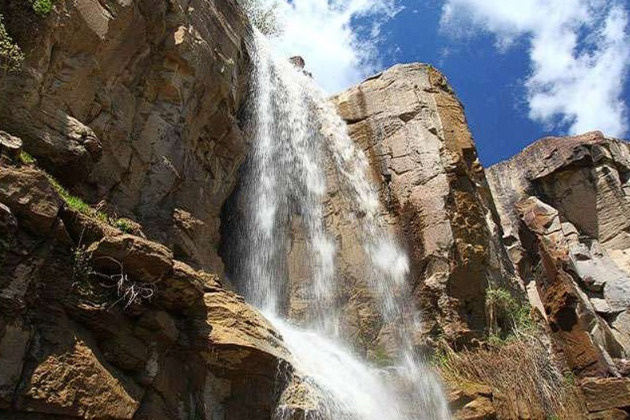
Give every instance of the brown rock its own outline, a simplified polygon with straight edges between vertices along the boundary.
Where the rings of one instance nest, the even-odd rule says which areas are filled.
[[[88,247],[87,252],[91,254],[93,264],[97,267],[118,272],[121,270],[131,276],[132,280],[153,283],[158,282],[172,271],[173,263],[172,254],[170,250],[164,246],[133,235],[123,234],[116,236],[107,236]]]
[[[203,305],[204,288],[209,287],[220,288],[216,276],[204,272],[196,271],[189,266],[175,259],[172,274],[164,279],[159,286],[157,292],[156,303],[171,311],[177,312]]]
[[[10,324],[5,326],[1,332],[0,339],[0,409],[5,409],[10,407],[15,392],[19,383],[31,335],[31,331],[22,325],[16,325]]]
[[[420,64],[396,65],[333,98],[340,114],[347,123],[350,136],[363,148],[370,161],[374,181],[379,185],[382,202],[387,212],[385,218],[407,249],[411,259],[411,283],[416,293],[416,299],[424,311],[425,332],[440,331],[452,342],[462,344],[483,333],[486,326],[485,305],[485,289],[490,281],[511,285],[510,263],[498,240],[495,210],[465,117],[464,110],[443,75],[429,66]],[[365,285],[360,286],[363,275],[354,272],[361,263],[355,240],[357,228],[351,225],[341,226],[335,218],[348,212],[342,205],[334,186],[329,194],[330,212],[327,223],[344,239],[340,252],[343,262],[337,264],[344,276],[348,277],[348,295],[355,296]],[[369,297],[362,296],[349,304],[347,311],[356,314]],[[373,337],[379,334],[360,325],[361,336]],[[339,183],[331,177],[329,184]],[[357,319],[367,317],[364,311]]]
[[[516,203],[515,207],[524,224],[535,237],[536,245],[542,267],[542,275],[536,284],[553,336],[563,352],[569,366],[579,376],[606,376],[612,367],[604,353],[591,336],[585,313],[589,311],[588,302],[584,301],[575,284],[570,266],[568,242],[564,235],[557,211],[534,197],[530,197]],[[600,321],[600,325],[603,329],[606,325]],[[591,311],[591,316],[596,317]]]
[[[544,313],[536,270],[542,265],[547,273],[556,276],[551,272],[561,270],[574,292],[574,298],[579,304],[579,317],[592,341],[601,348],[608,365],[612,367],[611,358],[626,358],[630,353],[630,342],[627,338],[630,329],[624,321],[627,317],[625,312],[630,302],[630,269],[629,260],[630,241],[628,234],[630,207],[625,197],[629,188],[627,175],[630,171],[630,144],[620,140],[606,138],[598,131],[574,137],[549,137],[538,141],[510,160],[498,164],[487,170],[488,178],[498,209],[504,234],[504,242],[515,267],[529,293],[531,303]],[[528,227],[524,229],[520,221],[516,203],[531,196],[545,201],[549,214],[538,213],[525,221]],[[542,244],[544,253],[562,267],[556,268],[537,249]],[[534,241],[528,228],[543,242]],[[555,226],[544,226],[551,219]]]
[[[625,411],[617,409],[610,409],[612,410],[607,410],[593,413],[589,414],[588,420],[626,420],[630,419],[630,414]]]
[[[65,351],[48,354],[38,360],[37,365],[27,379],[26,386],[18,404],[18,409],[54,414],[63,414],[88,418],[100,418],[131,419],[139,405],[142,392],[132,381],[122,382],[106,368],[88,346],[82,340],[78,340]]]
[[[12,136],[4,131],[0,131],[0,155],[5,156],[12,161],[16,161],[19,159],[20,153],[22,149],[22,141],[17,137]]]
[[[20,225],[36,233],[45,233],[51,230],[57,219],[57,215],[62,204],[62,200],[53,188],[43,172],[28,167],[16,168],[2,165],[0,169],[0,201],[10,208],[11,212],[17,217]]]
[[[496,411],[490,399],[484,397],[480,397],[467,404],[461,409],[454,413],[454,418],[458,420],[489,420],[496,419]]]
[[[7,75],[0,80],[0,118],[4,129],[22,138],[26,149],[50,172],[90,202],[107,201],[115,213],[142,222],[147,236],[171,247],[178,241],[173,216],[175,208],[184,209],[212,229],[217,228],[222,204],[235,186],[238,170],[248,148],[237,119],[237,113],[244,102],[248,84],[250,60],[244,46],[252,31],[237,1],[180,0],[170,3],[140,0],[119,1],[106,5],[90,0],[78,0],[57,5],[46,20],[31,21],[18,1],[1,2],[0,10],[11,34],[27,56],[21,73]],[[211,266],[217,262],[218,235],[194,237],[201,254],[193,254],[189,262],[220,273],[221,267]]]
[[[587,407],[592,412],[608,410],[619,408],[630,408],[630,379],[626,378],[586,378],[580,382],[580,386],[584,394]]]

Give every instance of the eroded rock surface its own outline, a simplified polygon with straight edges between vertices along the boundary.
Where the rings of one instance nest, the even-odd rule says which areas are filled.
[[[5,166],[0,165],[0,201],[8,223],[0,224],[0,237],[7,238],[0,252],[0,419],[33,418],[181,419],[190,418],[269,419],[284,388],[291,379],[290,357],[279,336],[264,318],[238,296],[224,288],[215,275],[202,272],[174,259],[168,248],[140,237],[130,235],[79,213],[64,203],[41,171],[31,166]],[[277,375],[282,365],[286,375]],[[133,298],[133,290],[142,292]]]
[[[630,143],[619,140],[607,138],[597,131],[574,137],[550,137],[538,141],[513,158],[490,168],[487,172],[504,232],[503,240],[532,305],[537,308],[549,325],[556,351],[577,377],[589,412],[589,419],[628,419],[629,404],[620,396],[627,395],[627,377],[626,360],[630,354],[630,332],[628,326],[630,303],[630,277],[628,269],[628,216],[630,208]]]
[[[482,335],[486,328],[485,291],[489,284],[510,284],[511,280],[507,258],[497,238],[496,215],[491,197],[461,105],[443,75],[428,65],[412,64],[396,66],[333,98],[341,116],[347,122],[350,136],[362,147],[369,158],[374,179],[380,187],[380,194],[385,210],[383,218],[397,234],[410,256],[413,295],[423,311],[424,334],[443,335],[453,343],[462,344]],[[349,250],[341,249],[341,257],[350,266],[360,266],[352,257],[352,227],[339,226],[343,239],[350,238]],[[333,214],[336,206],[334,195],[330,200]],[[366,318],[358,304],[360,318]]]
[[[179,1],[135,0],[126,1],[60,0],[54,2],[54,11],[44,19],[37,17],[22,0],[7,0],[0,4],[9,31],[28,55],[22,72],[0,76],[0,117],[3,129],[23,139],[25,150],[37,158],[39,163],[74,191],[93,203],[107,201],[110,212],[138,221],[145,227],[147,235],[173,249],[177,257],[199,267],[221,273],[223,264],[217,255],[219,214],[222,203],[234,186],[236,174],[247,148],[237,120],[237,112],[244,99],[249,73],[249,62],[244,44],[251,30],[241,9],[232,1],[183,0]],[[196,223],[196,233],[189,231],[187,219]]]
[[[529,288],[532,302],[536,304],[541,287],[539,266],[541,262],[549,275],[549,261],[545,247],[553,251],[555,261],[562,260],[563,270],[576,292],[575,298],[584,309],[579,315],[591,331],[591,335],[609,355],[615,358],[627,358],[630,354],[628,325],[626,321],[630,304],[630,273],[628,269],[630,192],[630,145],[624,141],[606,138],[599,131],[576,137],[551,137],[538,141],[513,158],[488,169],[488,178],[495,196],[504,232],[504,241],[525,286]],[[529,217],[523,218],[523,209],[530,206]],[[543,225],[542,213],[546,213],[547,225]],[[539,215],[533,217],[531,210]],[[539,238],[533,241],[532,236]]]

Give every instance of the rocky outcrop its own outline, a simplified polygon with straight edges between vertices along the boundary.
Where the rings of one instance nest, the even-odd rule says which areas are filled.
[[[401,239],[411,258],[411,278],[414,296],[424,312],[423,321],[425,334],[440,335],[458,345],[482,336],[486,330],[485,291],[490,284],[511,284],[510,265],[498,240],[497,219],[490,192],[467,125],[463,109],[443,75],[428,65],[411,64],[396,66],[367,80],[334,98],[340,114],[347,123],[350,136],[363,148],[370,160],[374,179],[381,186],[380,193],[386,212],[383,216]]]
[[[101,2],[96,0],[55,0],[53,13],[44,19],[33,14],[28,2],[8,0],[0,4],[9,32],[28,55],[22,72],[0,76],[0,119],[4,130],[22,138],[25,149],[44,167],[73,191],[93,203],[106,202],[108,213],[128,217],[142,223],[149,238],[162,242],[172,250],[176,257],[196,266],[220,273],[223,265],[217,255],[220,208],[235,183],[236,173],[246,151],[245,139],[238,126],[237,113],[244,99],[249,73],[249,60],[244,47],[250,28],[242,11],[233,1],[171,1],[141,0]]]
[[[504,234],[503,241],[531,303],[547,321],[556,352],[577,378],[592,419],[628,418],[628,402],[618,395],[627,395],[626,385],[626,360],[630,354],[628,325],[630,278],[628,267],[628,227],[630,163],[630,144],[620,140],[606,138],[598,131],[575,137],[550,137],[538,141],[513,158],[490,168],[486,173],[496,201]]]
[[[175,259],[168,248],[140,237],[128,234],[76,211],[59,196],[42,171],[30,165],[10,165],[0,164],[1,237],[0,306],[0,419],[56,418],[161,419],[201,418],[270,419],[278,397],[291,377],[290,358],[278,335],[263,317],[240,297],[224,289],[216,276],[198,271]],[[286,374],[278,375],[280,365]]]
[[[530,291],[531,300],[547,317],[545,292],[551,279],[560,275],[566,278],[566,287],[573,290],[571,300],[564,303],[577,310],[575,317],[583,322],[591,337],[606,354],[613,358],[628,358],[630,333],[626,321],[630,304],[630,274],[627,255],[630,246],[628,234],[630,202],[628,195],[630,168],[630,147],[627,142],[605,138],[599,131],[572,138],[545,138],[534,144],[512,159],[494,166],[488,170],[488,178],[495,195],[504,231],[504,240],[525,287]]]

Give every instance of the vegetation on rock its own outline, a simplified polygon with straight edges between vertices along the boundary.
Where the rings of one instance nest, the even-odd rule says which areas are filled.
[[[470,385],[479,384],[492,386],[494,395],[501,399],[501,418],[523,418],[574,419],[583,418],[584,408],[580,400],[580,395],[575,383],[562,373],[550,356],[546,345],[542,340],[533,336],[521,336],[502,345],[456,352],[446,346],[435,358],[436,365],[445,381],[463,389]]]
[[[34,12],[39,16],[44,17],[48,15],[52,11],[53,7],[53,0],[28,0]]]
[[[0,69],[3,75],[9,72],[19,70],[24,60],[24,55],[18,45],[13,40],[8,33],[4,24],[4,18],[0,13]]]
[[[489,336],[488,339],[491,344],[501,344],[518,338],[524,333],[530,333],[535,331],[537,327],[530,314],[531,308],[528,303],[521,303],[504,288],[489,288],[486,292],[486,311],[488,315]]]

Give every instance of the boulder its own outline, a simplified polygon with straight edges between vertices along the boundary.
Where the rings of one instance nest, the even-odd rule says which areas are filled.
[[[0,131],[0,155],[5,156],[12,161],[16,161],[19,159],[22,148],[22,142],[20,138],[11,135],[3,131]]]
[[[140,237],[126,234],[115,236],[105,236],[99,241],[89,246],[86,251],[91,255],[91,260],[94,266],[117,273],[127,273],[135,281],[150,283],[158,282],[171,273],[173,266],[173,258],[172,253],[167,247]]]
[[[57,216],[62,205],[62,200],[53,188],[45,174],[39,170],[27,167],[17,168],[0,164],[0,202],[4,203],[17,218],[21,226],[34,232],[50,232],[57,220]]]

